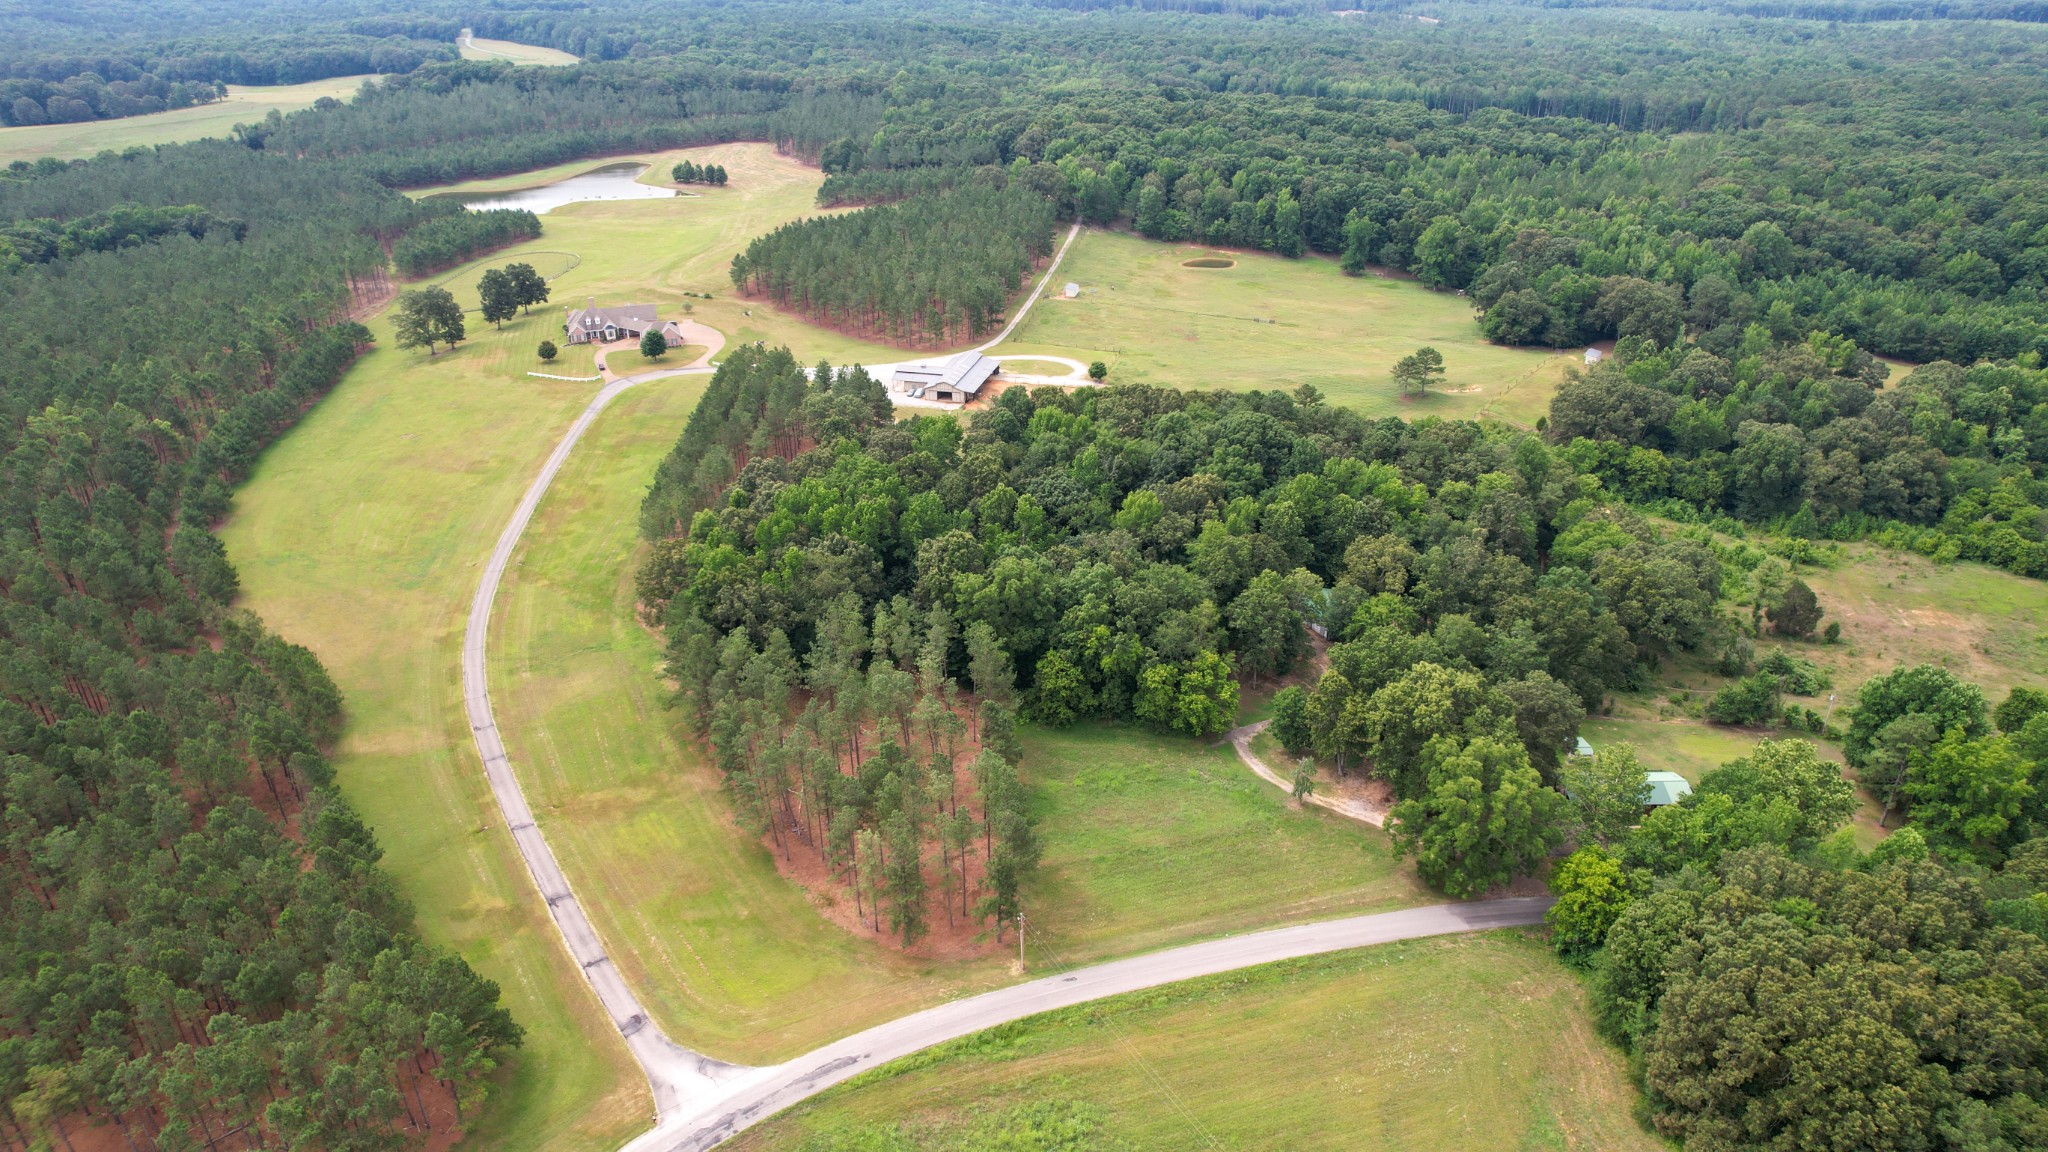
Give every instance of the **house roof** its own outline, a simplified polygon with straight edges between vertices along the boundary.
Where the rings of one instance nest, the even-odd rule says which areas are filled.
[[[658,318],[658,305],[649,303],[620,305],[608,308],[587,307],[570,310],[566,323],[570,331],[600,331],[609,324],[618,328],[629,328],[642,331],[656,323]]]
[[[970,351],[960,353],[943,361],[925,362],[902,365],[893,372],[891,382],[914,394],[933,388],[948,388],[973,396],[999,368],[997,362],[977,352]]]
[[[1649,805],[1655,807],[1667,806],[1675,803],[1694,792],[1691,785],[1682,775],[1667,771],[1651,771],[1646,774],[1646,780],[1650,787]]]

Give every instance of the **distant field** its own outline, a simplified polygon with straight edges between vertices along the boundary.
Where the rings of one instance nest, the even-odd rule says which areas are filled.
[[[1479,1152],[1596,1149],[1602,1152],[1657,1152],[1667,1146],[1632,1120],[1635,1099],[1622,1056],[1592,1033],[1583,991],[1532,932],[1496,932],[1395,944],[1279,964],[1153,990],[1020,1021],[883,1067],[741,1135],[729,1146],[737,1152],[952,1152],[964,1149],[1285,1149],[1291,1152]],[[1070,1142],[1006,1140],[1033,1115],[1067,1123]]]
[[[503,40],[479,39],[471,37],[464,40],[458,48],[463,59],[480,60],[508,60],[516,65],[533,66],[561,66],[579,63],[581,59],[573,54],[548,47],[529,45]]]
[[[229,96],[215,103],[140,116],[78,123],[0,128],[0,164],[49,156],[61,159],[87,158],[105,150],[121,151],[131,146],[149,146],[231,135],[233,124],[260,121],[272,108],[287,113],[309,107],[324,95],[347,101],[371,76],[349,76],[287,86],[229,86]]]
[[[1500,348],[1483,340],[1469,299],[1383,276],[1346,277],[1332,259],[1288,259],[1261,253],[1230,252],[1150,241],[1133,235],[1090,230],[1078,238],[1059,270],[1059,280],[1078,282],[1083,292],[1077,299],[1045,298],[1000,352],[1021,355],[1042,351],[1111,365],[1111,380],[1137,380],[1185,388],[1284,389],[1312,383],[1332,401],[1371,415],[1492,417],[1526,425],[1545,413],[1558,380],[1577,354]],[[1437,347],[1447,363],[1447,386],[1418,400],[1401,397],[1390,379],[1393,363],[1424,345]],[[1184,261],[1212,256],[1235,261],[1230,268],[1186,267]]]

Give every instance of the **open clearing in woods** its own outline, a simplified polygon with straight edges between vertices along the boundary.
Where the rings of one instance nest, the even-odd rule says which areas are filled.
[[[1975,563],[1937,564],[1923,556],[1852,543],[1828,566],[1801,566],[1797,574],[1815,590],[1828,621],[1842,624],[1841,642],[1833,645],[1766,636],[1756,643],[1759,658],[1775,648],[1814,662],[1829,673],[1834,687],[1811,697],[1785,696],[1786,703],[1812,709],[1843,729],[1863,682],[1903,665],[1928,664],[1943,667],[1981,688],[1993,707],[2015,686],[2048,687],[2048,584]],[[1633,742],[1645,767],[1675,771],[1696,782],[1706,772],[1749,752],[1759,739],[1809,734],[1729,728],[1705,722],[1700,709],[1730,678],[1716,674],[1702,655],[1688,654],[1667,663],[1656,683],[1644,692],[1617,695],[1611,715],[1589,717],[1583,732],[1597,747],[1619,741]],[[1877,806],[1866,794],[1854,824],[1858,842],[1867,848],[1880,837]],[[1838,744],[1817,739],[1824,755],[1840,760]]]
[[[1112,380],[1134,380],[1181,388],[1282,389],[1313,383],[1333,402],[1372,416],[1495,418],[1529,426],[1543,413],[1566,367],[1579,361],[1579,353],[1503,348],[1484,341],[1469,299],[1427,289],[1415,281],[1375,275],[1346,277],[1333,259],[1314,257],[1291,260],[1265,253],[1227,252],[1230,268],[1187,267],[1185,261],[1219,254],[1211,249],[1151,241],[1132,234],[1089,230],[1078,238],[1059,269],[1058,281],[1079,283],[1083,292],[1073,300],[1049,292],[999,352],[1010,356],[1042,352],[1110,364]],[[1448,380],[1422,398],[1403,398],[1391,381],[1393,363],[1427,344],[1444,355]]]
[[[580,58],[571,53],[548,47],[523,44],[511,41],[466,37],[458,47],[462,58],[473,60],[499,60],[522,66],[563,66],[581,63]]]
[[[1079,1116],[1098,1125],[1094,1147],[1473,1152],[1597,1149],[1607,1152],[1654,1152],[1667,1146],[1635,1123],[1624,1058],[1592,1032],[1583,992],[1534,933],[1512,930],[1384,945],[1196,980],[1045,1015],[970,1037],[878,1069],[741,1135],[731,1146],[738,1152],[817,1152],[872,1148],[918,1152],[1001,1146],[997,1134],[1022,1128],[1009,1118],[1036,1109]]]
[[[286,86],[229,86],[229,96],[214,103],[132,117],[71,123],[0,128],[0,165],[49,156],[65,160],[90,157],[104,150],[120,151],[132,146],[146,147],[230,135],[234,124],[261,121],[272,108],[287,114],[309,107],[322,97],[350,100],[364,82],[378,77],[363,75],[333,78]]]

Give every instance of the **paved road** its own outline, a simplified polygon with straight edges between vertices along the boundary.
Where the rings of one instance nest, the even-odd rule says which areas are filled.
[[[929,1009],[835,1042],[785,1064],[738,1074],[697,1117],[663,1125],[628,1144],[622,1152],[702,1152],[784,1108],[873,1067],[958,1037],[1036,1014],[1151,987],[1287,959],[1421,937],[1539,923],[1552,901],[1544,896],[1435,906],[1277,929],[1221,939],[1079,969]]]
[[[709,367],[655,371],[616,380],[599,391],[567,431],[523,497],[488,558],[466,621],[461,660],[465,704],[475,743],[501,814],[568,948],[649,1080],[659,1121],[692,1114],[686,1103],[703,1098],[743,1070],[699,1055],[668,1040],[646,1014],[612,962],[539,829],[509,761],[495,721],[487,680],[486,647],[494,598],[514,550],[550,484],[583,434],[612,401],[638,383],[675,376],[710,373]]]

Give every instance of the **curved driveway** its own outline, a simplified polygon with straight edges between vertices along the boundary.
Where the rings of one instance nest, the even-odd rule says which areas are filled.
[[[709,367],[658,371],[622,378],[601,389],[572,424],[522,498],[488,558],[466,621],[461,657],[465,706],[473,737],[501,813],[567,947],[648,1078],[659,1122],[678,1115],[687,1101],[699,1098],[740,1070],[689,1051],[666,1038],[647,1015],[611,961],[537,825],[509,761],[496,723],[488,689],[486,648],[494,597],[522,533],[574,446],[611,402],[636,384],[664,377],[710,373]]]

